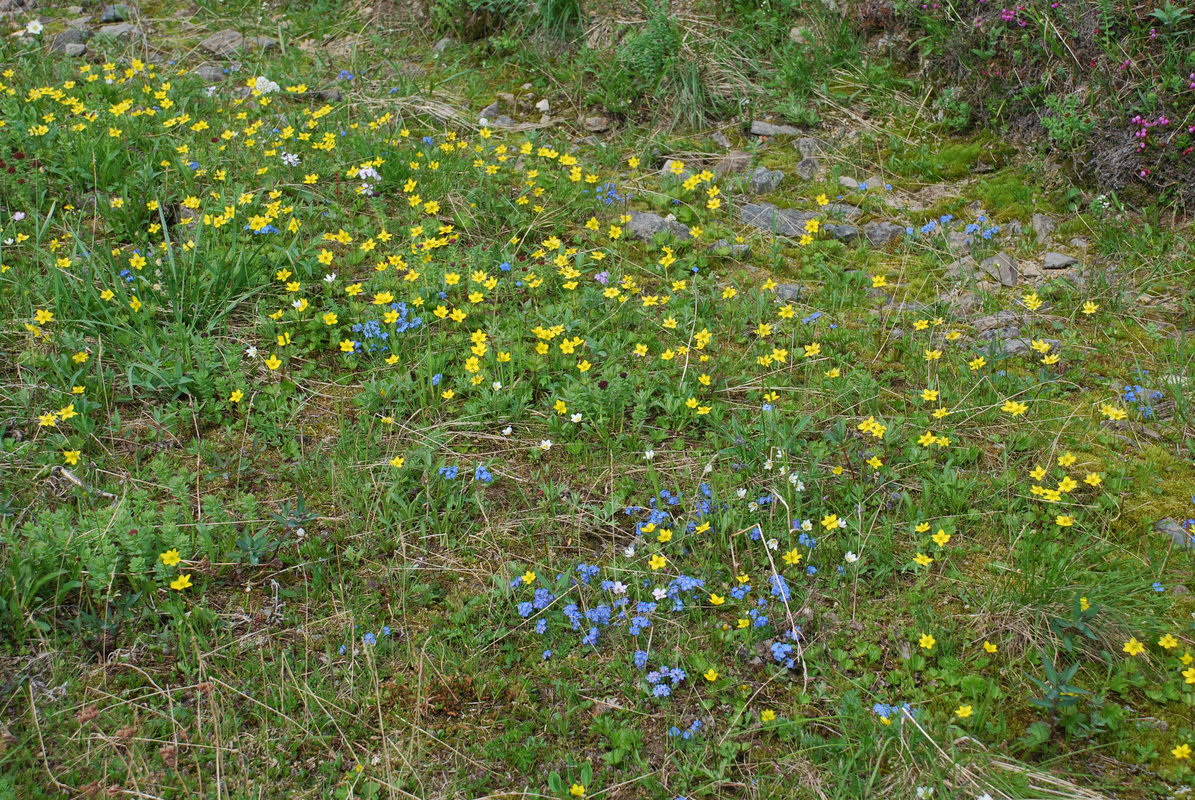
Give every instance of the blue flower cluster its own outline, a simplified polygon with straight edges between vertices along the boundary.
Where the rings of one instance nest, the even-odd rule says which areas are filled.
[[[667,697],[686,680],[687,675],[681,667],[669,667],[663,666],[657,670],[649,671],[645,677],[647,684],[651,687],[649,691],[653,697],[658,698]]]
[[[354,333],[359,335],[360,340],[354,340],[354,353],[366,352],[370,353],[381,352],[388,352],[390,348],[389,341],[392,333],[383,329],[381,323],[376,320],[368,320],[363,323],[356,323],[350,328]],[[423,324],[422,318],[417,316],[411,318],[409,309],[405,302],[390,303],[389,309],[399,314],[392,334],[399,335],[411,330],[420,328]]]
[[[375,646],[378,641],[378,635],[372,632],[367,632],[362,637],[362,643],[366,646]],[[381,634],[383,638],[389,638],[392,632],[390,626],[387,625],[382,627]],[[348,651],[348,645],[341,644],[338,650],[339,655],[344,656]]]
[[[1139,413],[1146,419],[1151,419],[1156,415],[1152,404],[1165,398],[1162,392],[1155,390],[1148,390],[1139,385],[1124,385],[1122,397],[1125,403],[1135,404]]]
[[[608,206],[616,202],[624,202],[631,196],[620,194],[617,190],[614,182],[608,182],[595,188],[595,197],[605,205]]]
[[[690,726],[683,731],[676,726],[672,726],[667,733],[669,737],[678,737],[685,740],[689,740],[693,736],[701,731],[703,727],[703,722],[699,719],[694,719]]]
[[[890,705],[882,703],[876,703],[873,707],[873,711],[879,717],[890,722],[903,718],[906,713],[910,716],[915,716],[918,711],[905,702],[899,705]]]

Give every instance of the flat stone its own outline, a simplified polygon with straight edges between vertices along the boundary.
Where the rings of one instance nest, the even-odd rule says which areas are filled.
[[[1002,340],[999,350],[1006,355],[1020,355],[1028,353],[1032,350],[1032,339],[1025,337],[1015,337]],[[1055,351],[1061,347],[1061,341],[1052,339],[1045,339],[1044,341],[1051,345],[1051,350]]]
[[[207,83],[216,83],[224,81],[227,76],[224,68],[213,65],[201,65],[194,70],[194,74]]]
[[[838,180],[840,186],[854,190],[859,188],[859,182],[852,178],[845,176],[840,176]]]
[[[1031,217],[1030,225],[1036,235],[1036,241],[1040,244],[1046,241],[1055,228],[1055,223],[1052,218],[1044,214],[1038,213],[1034,213]]]
[[[70,45],[85,45],[92,35],[90,31],[82,28],[68,28],[68,29],[55,35],[51,41],[50,48],[51,52],[66,52],[66,48]]]
[[[453,44],[453,39],[450,37],[444,37],[433,46],[432,51],[437,55],[441,53],[446,49]]]
[[[594,116],[585,118],[583,122],[585,129],[591,132],[596,133],[604,132],[610,128],[609,121],[605,116]]]
[[[824,149],[823,144],[819,139],[812,137],[801,137],[795,141],[794,146],[798,153],[804,158],[813,158],[822,155]]]
[[[279,41],[267,36],[255,36],[246,40],[248,44],[263,51],[269,51],[279,48]]]
[[[904,236],[906,227],[890,222],[872,222],[864,225],[864,234],[872,246],[881,247]]]
[[[86,54],[88,46],[84,44],[69,43],[63,48],[62,52],[69,57],[80,57]]]
[[[853,242],[859,236],[859,230],[855,226],[847,224],[829,223],[823,223],[820,229],[832,238],[845,244]]]
[[[817,218],[818,214],[792,209],[782,209],[770,203],[747,203],[738,207],[738,215],[741,222],[764,231],[777,233],[789,237],[798,237],[806,234],[805,223]]]
[[[643,240],[651,240],[658,233],[666,233],[682,240],[690,239],[691,235],[687,227],[673,218],[666,218],[654,213],[633,211],[629,213],[631,218],[626,227],[632,238]]]
[[[947,277],[957,279],[973,279],[978,269],[978,264],[972,256],[968,255],[953,262],[946,267],[946,273]]]
[[[974,320],[972,324],[980,334],[980,338],[993,338],[990,336],[983,335],[1000,329],[1019,329],[1023,319],[1015,312],[1004,310],[993,314],[980,317]]]
[[[1019,275],[1017,263],[1011,256],[1004,252],[1000,252],[994,256],[983,260],[979,265],[981,269],[993,278],[999,281],[1001,285],[1009,287],[1017,285]]]
[[[758,136],[766,136],[797,135],[801,133],[799,129],[793,126],[785,124],[777,124],[756,120],[751,123],[750,134]]]
[[[505,114],[501,114],[497,118],[490,121],[495,127],[513,127],[516,123],[512,118]]]
[[[852,220],[861,215],[863,211],[858,207],[853,205],[842,203],[830,203],[823,207],[825,213],[841,217],[848,220]]]
[[[230,29],[224,29],[210,36],[202,41],[198,47],[214,55],[224,57],[232,55],[239,50],[244,43],[244,36],[237,31]]]
[[[132,16],[133,12],[131,8],[123,3],[104,6],[101,12],[100,23],[108,23],[123,22],[129,20]]]
[[[479,112],[479,119],[488,121],[496,118],[501,112],[501,108],[499,102],[495,101],[484,108]]]
[[[130,23],[117,23],[101,26],[97,32],[97,36],[122,40],[132,39],[141,33],[140,29],[135,25]]]
[[[748,181],[748,187],[752,194],[756,195],[769,193],[777,189],[785,176],[783,172],[770,170],[765,167],[760,166],[750,174]]]
[[[749,259],[751,256],[751,250],[750,245],[734,243],[724,239],[721,239],[710,245],[709,250],[716,255],[722,255],[741,260]]]
[[[805,181],[811,181],[815,179],[821,170],[820,162],[814,157],[809,156],[802,159],[795,168],[797,175]]]
[[[782,302],[797,301],[801,296],[803,290],[801,284],[791,283],[783,283],[777,285],[775,290],[777,298]]]
[[[1153,527],[1154,531],[1166,535],[1170,539],[1174,546],[1185,549],[1195,549],[1195,536],[1183,529],[1182,525],[1176,520],[1169,518],[1164,518],[1154,523]]]
[[[732,147],[730,140],[720,131],[715,131],[711,136],[712,141],[724,150],[728,150]]]
[[[721,158],[713,167],[713,171],[715,175],[720,177],[725,175],[741,173],[749,167],[751,160],[751,154],[740,150],[732,150]]]
[[[1078,260],[1068,255],[1055,252],[1047,252],[1043,258],[1043,267],[1046,269],[1066,269],[1078,263]]]

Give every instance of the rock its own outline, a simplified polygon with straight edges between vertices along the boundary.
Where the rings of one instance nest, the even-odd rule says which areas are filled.
[[[199,47],[212,54],[221,57],[229,57],[239,50],[244,43],[244,37],[237,31],[230,29],[224,29],[212,35],[200,42]]]
[[[724,156],[714,165],[713,170],[716,176],[721,177],[725,175],[739,173],[744,171],[749,167],[751,159],[751,154],[738,150],[732,150]]]
[[[784,172],[768,170],[766,167],[760,166],[750,174],[748,181],[748,187],[752,194],[765,194],[777,190],[784,177]]]
[[[809,29],[804,27],[792,27],[789,32],[789,40],[797,44],[807,44],[811,39]]]
[[[841,203],[830,203],[823,207],[825,213],[851,220],[861,215],[862,211],[861,209],[853,205]]]
[[[140,30],[136,25],[128,23],[117,23],[101,26],[97,32],[97,36],[121,40],[129,40],[141,34]]]
[[[845,244],[849,244],[857,238],[859,234],[858,230],[855,226],[847,224],[827,223],[823,223],[820,229],[826,233],[832,238]]]
[[[662,232],[676,237],[681,240],[687,240],[691,238],[688,228],[671,217],[666,218],[654,213],[634,211],[629,213],[631,218],[627,224],[626,229],[633,239],[650,240],[658,233]]]
[[[859,188],[859,184],[857,180],[846,176],[841,176],[838,180],[840,186],[849,189],[854,190]]]
[[[981,269],[993,278],[999,281],[1001,285],[1011,287],[1017,284],[1019,275],[1016,261],[1005,252],[1001,252],[996,255],[983,260],[979,265]]]
[[[225,69],[214,65],[202,65],[194,70],[194,74],[207,83],[216,83],[224,81],[226,77]]]
[[[732,146],[730,140],[720,131],[716,131],[711,135],[711,139],[720,147],[725,150],[729,150]]]
[[[1170,539],[1174,546],[1185,549],[1195,549],[1195,536],[1185,530],[1179,522],[1170,518],[1164,518],[1154,523],[1153,527],[1154,531],[1166,535]]]
[[[85,46],[88,40],[92,35],[90,31],[80,28],[70,28],[60,33],[55,35],[50,44],[50,50],[53,52],[66,52],[66,48],[70,45],[81,45]]]
[[[994,339],[1012,339],[1020,336],[1022,320],[1020,316],[1010,311],[1001,311],[994,314],[978,318],[972,323],[978,331],[978,338],[985,341],[990,341]]]
[[[314,92],[315,96],[327,103],[333,103],[341,101],[343,98],[343,94],[340,89],[334,87]]]
[[[1040,244],[1046,241],[1055,228],[1055,223],[1052,218],[1040,213],[1035,213],[1031,216],[1030,227],[1036,232],[1036,241]]]
[[[806,234],[805,223],[817,218],[818,214],[792,209],[781,209],[770,203],[747,203],[738,207],[738,214],[741,222],[764,231],[771,232],[790,237],[798,237]]]
[[[781,302],[797,301],[801,297],[802,291],[802,285],[793,283],[783,283],[777,285],[775,291],[777,297]]]
[[[432,52],[437,55],[441,54],[446,49],[453,44],[453,39],[450,37],[444,37],[435,44],[432,49]]]
[[[132,10],[126,5],[122,3],[104,6],[101,12],[100,23],[110,23],[123,22],[129,20],[132,15]]]
[[[497,118],[490,121],[493,126],[498,127],[510,127],[516,124],[511,117],[501,113]]]
[[[598,133],[603,132],[609,129],[609,120],[603,116],[586,117],[583,121],[584,128],[593,133]]]
[[[1032,349],[1031,345],[1033,340],[1029,338],[1019,337],[1016,337],[1003,340],[999,349],[1004,355],[1019,355],[1029,353]],[[1052,339],[1043,340],[1050,345],[1052,351],[1056,350],[1061,347],[1061,341]],[[991,346],[995,350],[995,343]]]
[[[797,139],[794,145],[799,154],[804,158],[814,158],[823,154],[823,144],[819,139],[812,137],[802,137]]]
[[[479,120],[491,120],[496,118],[500,113],[500,104],[496,101],[483,108],[479,113]]]
[[[796,135],[800,133],[800,130],[793,126],[782,124],[775,124],[759,120],[751,122],[750,133],[757,136],[767,136],[771,137],[785,135]]]
[[[737,259],[745,260],[751,258],[751,249],[749,245],[745,244],[737,244],[721,238],[709,247],[710,251],[717,255],[722,255]]]
[[[955,279],[964,279],[968,280],[973,279],[978,269],[978,264],[972,256],[968,255],[953,262],[946,267],[946,276]]]
[[[265,36],[255,36],[246,40],[248,44],[263,51],[270,51],[278,48],[279,44],[278,40]]]
[[[1065,254],[1053,252],[1047,252],[1044,256],[1043,263],[1044,268],[1049,270],[1060,269],[1065,269],[1078,263],[1077,259]]]
[[[811,156],[802,159],[797,165],[795,169],[798,176],[806,181],[812,181],[817,177],[821,169],[819,161],[815,158]]]
[[[905,227],[889,222],[871,222],[864,225],[864,234],[872,246],[879,247],[885,246],[891,242],[900,238],[905,234]]]
[[[547,114],[550,113],[550,102],[545,98],[538,101],[535,105],[535,109],[539,111],[543,114]]]
[[[1177,584],[1172,587],[1171,592],[1172,595],[1177,596],[1190,595],[1190,590],[1185,585],[1181,584]]]
[[[87,53],[87,44],[68,43],[64,47],[62,51],[67,57],[81,57]]]

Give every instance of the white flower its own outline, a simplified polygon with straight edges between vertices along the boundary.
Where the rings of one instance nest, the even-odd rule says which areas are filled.
[[[625,547],[623,552],[626,557],[632,557],[635,555],[636,549],[634,544]]]
[[[779,543],[776,538],[771,538],[766,543],[769,550],[773,550],[774,551],[778,549]]]
[[[621,595],[627,593],[627,586],[620,581],[615,581],[612,587],[611,586],[611,591],[616,595]]]
[[[703,474],[710,474],[713,470],[712,461],[705,466],[703,470]]]
[[[502,387],[502,385],[500,381],[493,381],[492,386],[493,390],[496,391],[500,390]]]
[[[337,277],[336,272],[332,272],[325,275],[323,280],[327,283],[331,283],[335,281]]]
[[[552,446],[552,441],[549,439],[540,440],[542,441],[539,446],[541,450],[546,451],[550,450]]]
[[[773,461],[769,458],[764,465],[765,470],[769,471],[773,469]]]
[[[785,466],[781,466],[778,471],[781,476],[786,475],[788,470],[789,469]]]
[[[580,423],[582,419],[582,413],[573,413],[570,418],[573,423]]]
[[[38,19],[34,19],[27,23],[25,30],[29,35],[37,35],[41,33],[44,28],[43,24]]]
[[[649,461],[653,460],[655,456],[654,450],[649,448],[644,453],[644,458]]]
[[[753,513],[759,510],[759,506],[755,501],[751,501],[748,505],[748,510]]]
[[[303,302],[301,299],[297,299],[291,302],[292,307],[298,310],[302,308]]]
[[[813,526],[811,519],[804,519],[801,524],[801,529],[807,532],[812,530]]]
[[[976,800],[993,800],[992,794],[984,792],[984,794],[979,796]]]
[[[656,600],[660,600],[664,599],[667,595],[667,589],[662,587],[657,587],[652,591],[653,596]]]
[[[289,153],[283,153],[281,157],[282,162],[290,166],[297,166],[300,162],[300,158],[298,155]]]
[[[501,432],[503,436],[510,436],[513,431],[512,426],[506,426]]]
[[[934,787],[927,787],[919,786],[916,790],[916,795],[919,800],[932,797],[934,793]]]
[[[847,525],[846,519],[840,518],[838,520],[837,526],[840,528],[845,528]]]
[[[255,346],[251,346],[246,349],[245,353],[249,358],[253,358],[257,357],[257,349]]]
[[[268,94],[279,91],[280,87],[277,83],[263,76],[257,78],[254,84],[254,89],[263,94]]]
[[[844,558],[847,563],[853,563],[857,561],[859,557],[857,554],[852,551],[848,551],[845,555]]]
[[[741,488],[737,490],[737,495],[740,499],[745,498],[747,492],[746,488]]]

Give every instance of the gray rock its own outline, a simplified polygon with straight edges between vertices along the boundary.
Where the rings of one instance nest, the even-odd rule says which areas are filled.
[[[1002,340],[999,349],[1004,355],[1019,355],[1029,353],[1032,349],[1031,344],[1033,340],[1026,337],[1015,337]],[[1052,351],[1056,351],[1061,345],[1060,340],[1050,339],[1043,340],[1050,344]],[[995,343],[991,346],[995,351]]]
[[[73,6],[68,6],[64,9],[64,13],[68,16],[77,16],[83,13],[83,7],[78,5],[71,5]]]
[[[128,21],[131,18],[133,13],[130,7],[122,3],[104,6],[101,12],[100,23],[112,23]]]
[[[765,194],[777,190],[784,177],[784,172],[768,170],[766,167],[760,166],[751,173],[748,180],[748,187],[752,194]]]
[[[794,145],[799,154],[804,158],[814,158],[823,154],[823,144],[819,139],[812,137],[802,137],[797,139]]]
[[[946,267],[946,276],[953,279],[960,279],[969,280],[974,278],[978,268],[978,264],[972,256],[968,255],[953,262]]]
[[[749,167],[751,159],[751,154],[738,150],[732,150],[724,156],[714,165],[713,170],[716,176],[721,176],[743,172]]]
[[[871,222],[864,225],[864,234],[872,246],[881,247],[904,236],[905,230],[903,226],[888,222]]]
[[[269,51],[279,48],[279,41],[267,36],[255,36],[246,40],[248,44],[263,51]]]
[[[821,229],[832,238],[845,244],[853,242],[859,236],[859,231],[855,226],[847,224],[829,223],[821,224]]]
[[[802,285],[793,283],[783,283],[777,285],[775,290],[777,298],[782,302],[795,301],[799,300],[802,294]]]
[[[87,53],[87,45],[85,44],[67,43],[62,51],[67,57],[81,57]]]
[[[1036,239],[1037,243],[1044,243],[1049,237],[1055,228],[1055,223],[1053,219],[1046,215],[1039,213],[1034,213],[1031,217],[1030,225],[1036,234]]]
[[[866,185],[869,191],[884,191],[887,184],[881,176],[877,174],[871,174],[861,185]]]
[[[858,189],[859,185],[858,181],[852,178],[845,176],[841,176],[838,181],[841,186],[848,189]]]
[[[745,244],[737,244],[721,238],[710,246],[708,250],[717,255],[722,255],[741,260],[745,260],[751,258],[751,249],[749,245]]]
[[[1065,269],[1078,263],[1077,259],[1065,254],[1054,252],[1047,252],[1043,258],[1043,267],[1046,269]]]
[[[738,214],[741,222],[764,231],[777,233],[789,237],[798,237],[806,234],[805,223],[812,219],[816,219],[818,215],[811,212],[800,211],[795,209],[781,209],[770,203],[747,203],[738,207]]]
[[[50,48],[51,52],[65,52],[68,45],[85,45],[92,35],[90,31],[80,28],[70,28],[55,35],[51,41]]]
[[[435,44],[432,49],[433,53],[438,55],[454,43],[452,37],[444,37]]]
[[[980,339],[987,341],[997,338],[1014,338],[1019,336],[1022,319],[1018,314],[1010,311],[1001,311],[994,314],[977,318],[972,323],[977,330]]]
[[[224,68],[213,65],[202,65],[194,70],[194,74],[207,83],[216,83],[224,81],[227,77]]]
[[[501,112],[500,104],[496,101],[483,108],[479,113],[479,119],[490,120],[495,119]]]
[[[515,125],[515,121],[507,115],[501,113],[497,118],[490,121],[493,126],[498,127],[511,127]]]
[[[212,35],[200,42],[199,47],[212,54],[221,57],[229,57],[238,51],[244,43],[244,36],[237,31],[230,29],[224,29]]]
[[[716,131],[711,135],[711,139],[720,147],[725,150],[729,150],[732,146],[730,140],[720,131]]]
[[[1017,284],[1019,276],[1017,262],[1005,252],[1001,252],[996,255],[983,260],[979,265],[981,269],[1004,286],[1011,287]]]
[[[825,213],[841,217],[848,220],[852,220],[862,214],[862,210],[854,205],[839,203],[830,203],[823,207]]]
[[[1190,595],[1190,590],[1185,585],[1181,584],[1177,584],[1172,587],[1171,592],[1172,595],[1177,596]]]
[[[122,40],[128,40],[140,35],[141,31],[136,25],[129,23],[116,23],[102,26],[97,30],[97,36]]]
[[[809,29],[805,27],[792,27],[789,32],[789,40],[797,44],[807,44],[811,39],[811,37]]]
[[[629,213],[631,218],[627,224],[626,228],[631,237],[640,240],[650,240],[658,233],[662,232],[676,237],[681,240],[687,240],[692,237],[687,227],[673,218],[666,218],[654,213],[633,211]]]
[[[947,234],[947,246],[951,251],[969,249],[973,243],[973,238],[962,231],[949,231]]]
[[[343,98],[343,92],[338,88],[333,87],[328,89],[320,90],[314,93],[316,97],[328,103],[333,103],[341,101]]]
[[[603,116],[586,117],[583,122],[585,129],[594,133],[604,132],[609,129],[609,120]]]
[[[1161,533],[1169,537],[1174,546],[1185,549],[1195,549],[1195,536],[1187,532],[1178,521],[1170,518],[1164,518],[1154,523],[1153,528],[1155,532]]]
[[[798,135],[801,131],[794,126],[783,124],[777,124],[756,120],[751,123],[750,134],[758,136],[765,136]]]
[[[820,162],[814,157],[810,156],[802,159],[795,168],[797,175],[804,180],[811,181],[817,177],[821,169]]]

